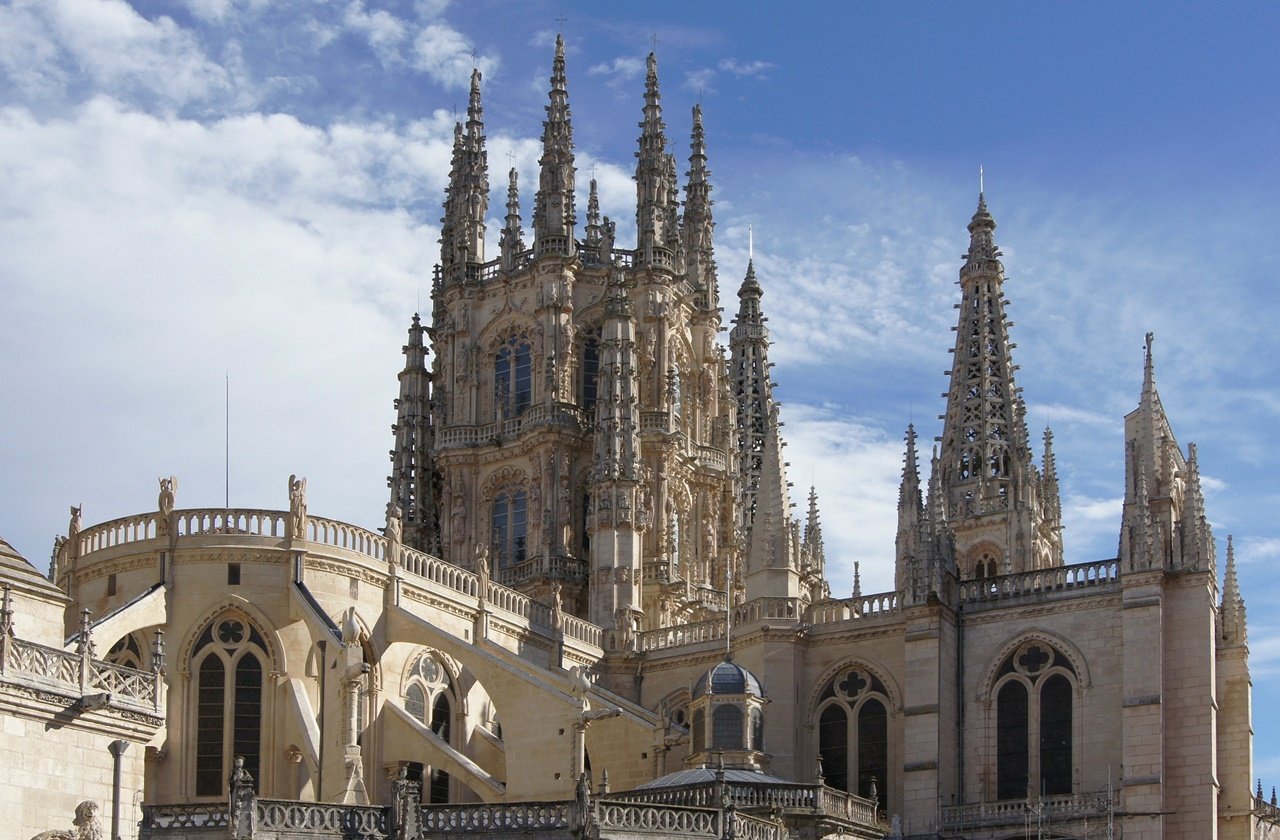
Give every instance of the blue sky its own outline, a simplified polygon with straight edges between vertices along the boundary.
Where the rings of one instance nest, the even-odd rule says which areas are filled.
[[[722,290],[729,302],[746,266],[747,226],[752,224],[797,495],[812,481],[821,498],[836,592],[848,592],[855,560],[861,560],[865,591],[890,589],[893,520],[904,427],[912,420],[925,438],[938,434],[958,271],[981,164],[1007,271],[1016,359],[1033,429],[1052,424],[1063,485],[1068,563],[1114,556],[1119,524],[1124,414],[1137,403],[1144,332],[1156,332],[1157,383],[1182,445],[1197,442],[1220,555],[1234,533],[1250,618],[1256,707],[1280,702],[1280,632],[1271,567],[1280,561],[1277,425],[1276,276],[1280,268],[1280,115],[1275,90],[1280,7],[1273,4],[906,4],[645,3],[642,10],[604,3],[254,0],[12,0],[0,4],[0,383],[0,533],[41,569],[70,504],[83,502],[89,523],[151,508],[159,475],[177,474],[180,507],[222,504],[224,383],[231,378],[231,500],[236,506],[284,507],[288,474],[307,475],[313,512],[374,527],[381,521],[399,353],[410,313],[427,299],[453,122],[473,63],[485,71],[485,112],[495,189],[509,158],[532,183],[554,32],[564,31],[581,185],[593,171],[622,244],[629,242],[644,56],[656,39],[668,136],[684,171],[692,103],[705,106]],[[1257,716],[1257,775],[1280,779],[1280,726]],[[494,193],[488,236],[496,242],[503,197]]]

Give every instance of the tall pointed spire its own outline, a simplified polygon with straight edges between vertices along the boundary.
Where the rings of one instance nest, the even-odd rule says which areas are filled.
[[[737,402],[737,427],[739,434],[739,466],[743,476],[741,513],[743,526],[750,528],[754,522],[757,502],[756,495],[761,483],[765,445],[773,412],[772,384],[768,359],[769,338],[760,303],[764,292],[756,278],[753,264],[749,262],[746,275],[739,291],[740,306],[729,341],[731,355],[730,370]]]
[[[1009,328],[1003,293],[1004,270],[994,237],[995,223],[982,193],[969,225],[970,243],[958,276],[962,291],[940,452],[941,490],[945,496],[948,524],[955,535],[958,554],[975,549],[973,561],[966,560],[959,570],[962,578],[979,572],[989,575],[992,564],[1003,573],[1062,564],[1059,534],[1040,498],[1040,477],[1033,463],[1026,423],[1026,408],[1015,382]],[[988,537],[996,524],[1001,525],[998,539]],[[993,547],[1001,556],[980,558]]]
[[[465,127],[456,123],[453,163],[442,222],[442,248],[441,263],[447,283],[461,278],[461,267],[484,263],[485,218],[487,211],[489,187],[487,157],[480,90],[481,74],[477,68],[471,75],[469,103]]]
[[[601,244],[603,230],[600,209],[597,184],[596,178],[592,178],[589,183],[589,192],[586,218],[585,237],[586,244],[593,247],[597,247]],[[600,255],[602,259],[607,259],[607,255]]]
[[[1232,536],[1228,535],[1227,554],[1224,581],[1219,611],[1222,641],[1230,645],[1247,645],[1247,621],[1245,604],[1239,587]]]
[[[436,478],[432,454],[434,447],[434,428],[431,422],[431,388],[432,376],[426,365],[426,350],[423,339],[426,331],[415,312],[408,333],[408,342],[404,345],[405,365],[399,376],[399,394],[395,402],[398,420],[392,428],[395,438],[395,447],[391,452],[392,472],[388,479],[391,503],[400,509],[404,544],[434,554],[439,554],[437,514],[435,495]]]
[[[570,255],[576,251],[574,232],[576,224],[575,199],[575,173],[571,119],[566,86],[564,41],[561,35],[557,36],[542,138],[543,150],[540,160],[540,177],[533,218],[535,256],[547,253]]]
[[[507,213],[499,244],[501,252],[502,266],[505,271],[514,271],[518,266],[519,255],[525,250],[520,212],[518,188],[518,172],[513,166],[509,172],[509,180],[507,206]]]
[[[825,579],[825,554],[816,487],[811,485],[808,500],[808,507],[801,546],[802,554],[805,559],[803,568],[806,584],[813,601],[820,600],[830,594]]]
[[[671,245],[675,234],[676,192],[674,159],[666,151],[665,125],[662,116],[658,85],[656,56],[651,52],[647,58],[646,90],[637,157],[636,181],[637,185],[637,263],[671,269],[673,260]]]
[[[694,105],[690,162],[684,210],[683,229],[686,240],[685,248],[686,266],[689,281],[695,290],[703,293],[702,304],[706,309],[715,310],[718,306],[718,290],[713,249],[713,229],[711,192],[701,105]]]

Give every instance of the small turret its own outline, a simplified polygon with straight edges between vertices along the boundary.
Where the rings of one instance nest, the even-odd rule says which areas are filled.
[[[408,332],[408,342],[404,345],[405,367],[399,375],[399,395],[395,402],[398,420],[392,428],[396,445],[391,452],[392,472],[388,479],[390,503],[400,508],[404,544],[429,553],[440,554],[436,502],[436,473],[432,454],[434,447],[434,429],[431,419],[431,390],[432,376],[426,365],[426,350],[423,339],[425,331],[416,312]]]
[[[703,305],[708,311],[718,308],[718,292],[713,249],[713,229],[711,193],[701,106],[696,104],[693,109],[693,123],[690,162],[684,207],[683,230],[685,241],[684,247],[688,279],[694,289],[704,292]]]
[[[656,57],[651,52],[647,59],[646,89],[635,177],[637,188],[637,264],[670,269],[673,263],[672,241],[676,236],[677,209],[674,159],[666,151],[665,124],[662,119]]]
[[[445,283],[457,282],[465,276],[465,267],[484,263],[485,218],[487,211],[489,187],[487,158],[480,90],[481,74],[478,69],[472,73],[466,126],[456,123],[453,162],[442,221],[441,262]]]
[[[896,539],[896,589],[901,590],[906,588],[912,564],[922,559],[925,553],[922,543],[924,518],[917,451],[916,446],[917,438],[913,423],[909,425],[905,437],[906,447],[899,493],[898,510],[898,523]]]
[[[502,266],[504,271],[515,271],[518,267],[519,256],[525,249],[520,213],[517,170],[513,167],[509,172],[509,181],[506,219],[500,239]]]
[[[591,178],[589,185],[589,191],[585,230],[586,238],[586,244],[593,247],[597,247],[601,244],[603,231],[596,178]],[[607,261],[608,255],[600,254],[602,261]]]
[[[1228,646],[1247,645],[1247,623],[1245,603],[1239,588],[1232,536],[1228,535],[1226,567],[1219,611],[1219,624],[1222,644]]]

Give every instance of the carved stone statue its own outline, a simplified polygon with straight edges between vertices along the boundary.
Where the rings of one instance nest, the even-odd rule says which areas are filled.
[[[292,538],[305,539],[307,519],[306,490],[306,479],[291,475],[289,481],[289,497],[290,501],[289,514],[289,534]]]
[[[74,540],[81,530],[82,505],[70,506],[70,519],[68,527],[68,539]]]
[[[402,537],[402,512],[399,506],[389,501],[386,512],[386,523],[384,531],[387,541],[386,561],[390,563],[398,563]]]
[[[176,477],[171,476],[167,478],[158,478],[159,484],[158,509],[163,518],[167,519],[174,509],[175,503],[176,481]]]
[[[562,587],[559,582],[555,582],[552,587],[551,622],[551,629],[557,633],[561,632],[563,628],[563,616]]]
[[[602,220],[602,230],[599,254],[602,261],[606,263],[612,260],[612,251],[614,247],[616,238],[616,223],[611,220],[608,216],[604,216]]]
[[[82,802],[75,808],[72,831],[48,831],[37,835],[31,840],[103,840],[103,833],[98,816],[100,808],[96,801],[87,800]]]
[[[478,596],[481,602],[487,601],[489,587],[491,580],[490,560],[488,547],[482,543],[475,547],[475,570],[478,577]]]

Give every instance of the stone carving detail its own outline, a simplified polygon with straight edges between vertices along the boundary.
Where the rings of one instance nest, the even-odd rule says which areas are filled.
[[[37,835],[31,840],[103,840],[103,834],[99,818],[99,805],[96,801],[87,800],[81,802],[75,809],[72,831],[48,831]]]
[[[304,539],[306,535],[307,519],[306,484],[306,479],[291,475],[289,481],[289,537],[297,539]]]

